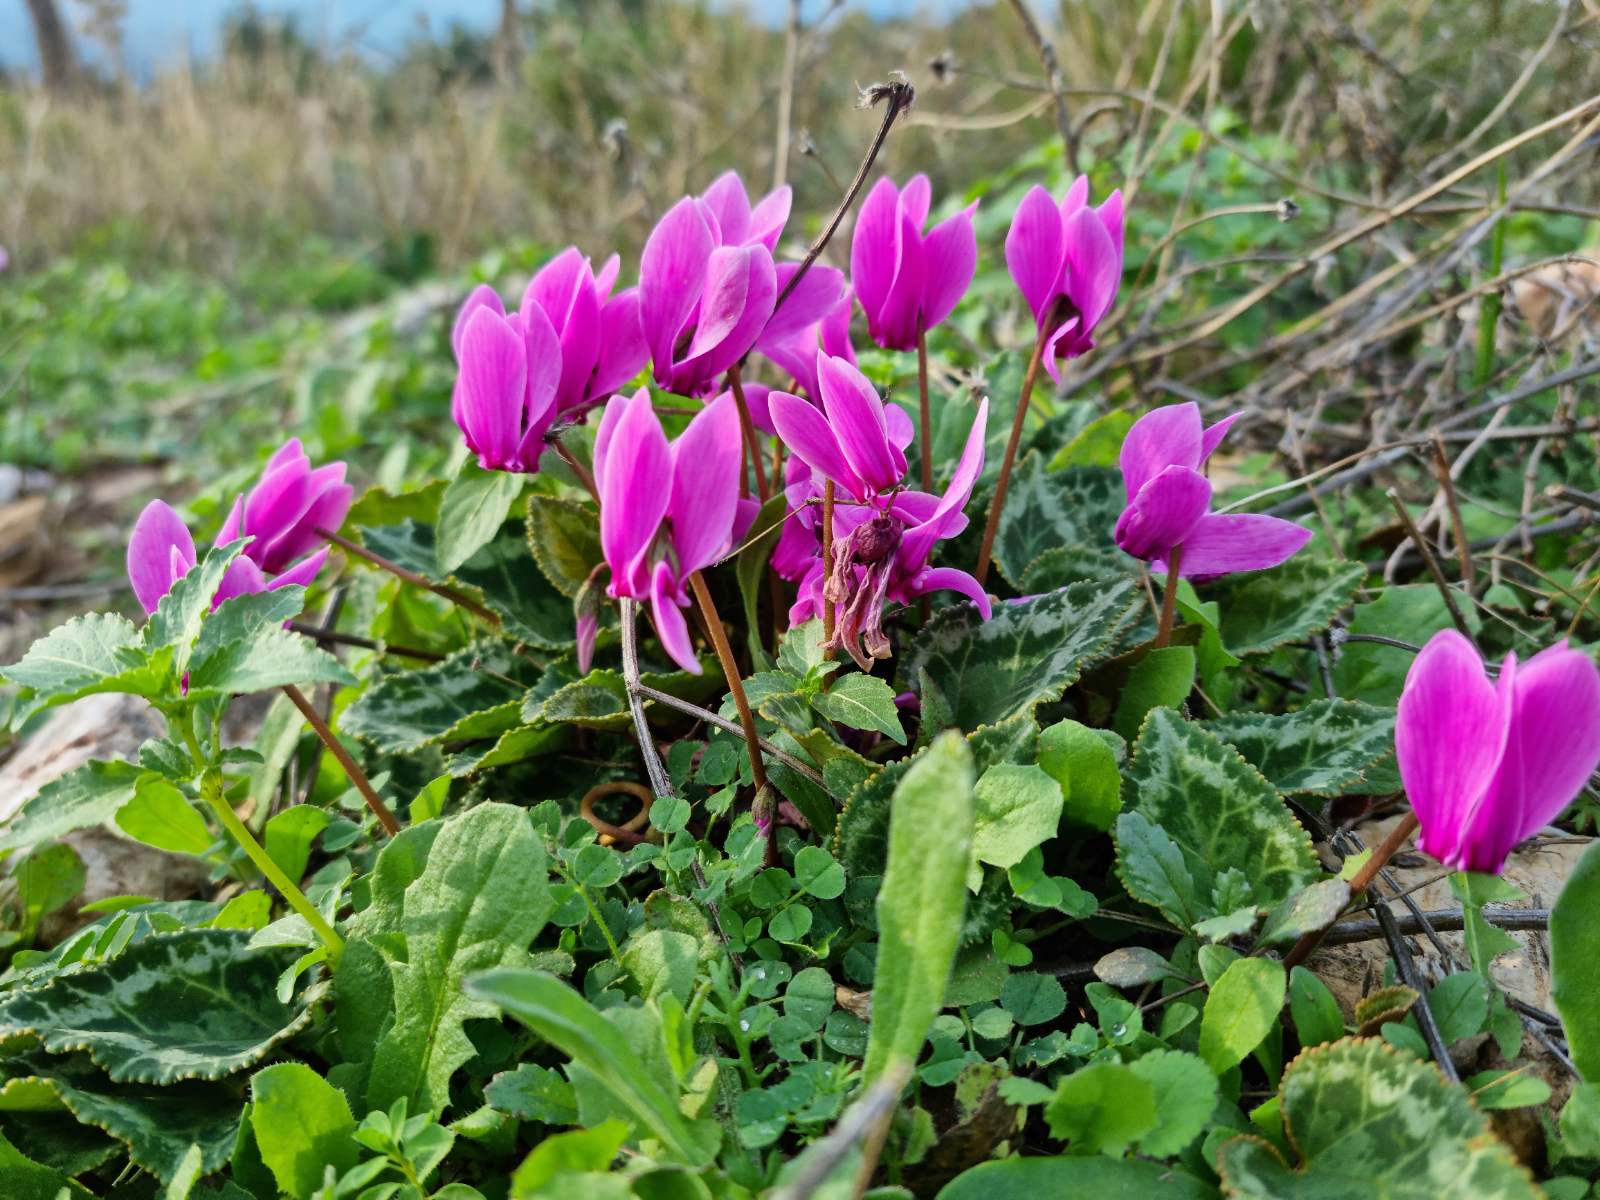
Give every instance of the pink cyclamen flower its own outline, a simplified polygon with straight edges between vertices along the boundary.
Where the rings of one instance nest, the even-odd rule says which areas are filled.
[[[1135,422],[1127,434],[1119,456],[1128,502],[1115,527],[1115,541],[1126,553],[1149,561],[1157,572],[1166,572],[1168,555],[1176,548],[1181,549],[1179,575],[1204,578],[1277,566],[1297,552],[1309,541],[1312,531],[1288,521],[1260,514],[1211,514],[1211,484],[1198,470],[1223,439],[1238,413],[1204,429],[1197,403],[1188,402],[1155,409]]]
[[[870,337],[885,349],[908,350],[915,348],[920,336],[947,319],[972,281],[978,256],[973,221],[976,201],[923,233],[932,191],[926,175],[918,174],[901,190],[887,177],[879,179],[864,202],[854,232],[851,251],[852,282],[867,318]]]
[[[1058,359],[1076,358],[1094,347],[1093,331],[1114,304],[1120,282],[1123,258],[1123,205],[1120,191],[1115,191],[1097,208],[1088,206],[1088,178],[1079,175],[1058,207],[1045,189],[1036,185],[1023,197],[1007,234],[1005,253],[1010,274],[1031,309],[1042,336],[1047,337],[1043,358],[1051,378],[1059,379]]]
[[[215,541],[218,547],[244,537],[250,538],[242,553],[230,564],[212,600],[213,607],[232,597],[293,585],[308,586],[326,561],[328,551],[316,528],[335,530],[344,522],[354,491],[345,481],[346,465],[340,461],[313,469],[298,439],[291,439],[270,458],[259,481],[249,492],[237,498]],[[152,500],[141,513],[131,533],[126,564],[135,595],[146,612],[152,614],[174,583],[197,564],[195,544],[184,522],[163,500]]]
[[[1514,653],[1506,657],[1494,684],[1487,679],[1483,663],[1469,641],[1453,629],[1435,634],[1411,665],[1397,711],[1396,746],[1399,770],[1420,827],[1419,847],[1449,867],[1499,874],[1510,851],[1560,814],[1600,762],[1600,672],[1589,657],[1558,642],[1520,665]]]
[[[986,620],[991,614],[989,599],[974,577],[959,569],[929,566],[935,543],[963,532],[968,522],[963,510],[982,469],[988,401],[981,403],[958,465],[943,497],[897,487],[907,468],[903,452],[911,437],[911,422],[896,406],[885,406],[865,378],[842,360],[818,352],[817,365],[823,412],[794,396],[774,391],[768,400],[780,436],[795,454],[786,474],[788,499],[795,514],[780,539],[772,561],[782,575],[800,580],[797,599],[790,612],[791,625],[820,614],[825,598],[835,601],[837,622],[831,647],[845,649],[865,671],[871,658],[887,658],[890,646],[881,626],[883,605],[890,601],[904,604],[937,590],[954,590],[971,599]],[[834,572],[826,578],[820,552],[820,520],[809,500],[821,494],[823,482],[830,479],[846,493],[834,514]]]
[[[736,408],[728,393],[718,397],[697,414],[674,442],[668,440],[652,408],[648,389],[642,388],[631,397],[616,396],[606,405],[595,440],[594,473],[600,497],[600,537],[611,576],[609,595],[648,602],[661,645],[683,670],[698,674],[700,669],[681,610],[691,603],[686,588],[690,575],[722,558],[753,514],[743,512],[739,503],[741,429]]]
[[[752,208],[740,178],[730,171],[718,179],[701,197],[685,196],[661,218],[646,241],[640,267],[640,320],[657,384],[687,397],[708,395],[722,374],[744,358],[764,332],[778,340],[815,323],[838,299],[844,288],[842,273],[828,267],[811,267],[773,320],[777,299],[797,271],[797,264],[776,265],[771,254],[788,216],[791,198],[788,186],[776,190]]]
[[[538,271],[525,289],[518,312],[508,314],[497,292],[486,284],[475,288],[463,305],[452,329],[452,346],[460,367],[451,412],[484,469],[536,472],[546,434],[556,419],[602,403],[643,366],[647,353],[639,320],[639,297],[635,288],[610,295],[618,273],[619,257],[612,255],[595,275],[588,258],[570,246]]]

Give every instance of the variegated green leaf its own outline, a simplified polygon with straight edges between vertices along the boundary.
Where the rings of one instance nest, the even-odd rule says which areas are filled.
[[[534,494],[529,496],[527,504],[527,543],[541,570],[553,586],[567,598],[575,598],[595,566],[603,560],[598,531],[598,520],[592,507],[546,495]]]
[[[1395,710],[1344,700],[1319,700],[1288,714],[1239,713],[1203,723],[1204,729],[1234,746],[1280,792],[1338,796],[1362,785],[1368,771],[1382,763],[1393,751]]]
[[[1081,582],[1022,603],[997,605],[991,620],[983,621],[970,606],[953,607],[935,615],[919,638],[907,669],[912,679],[923,671],[949,706],[949,717],[964,731],[1032,710],[1039,702],[1058,699],[1086,668],[1102,657],[1141,601],[1131,582],[1109,587]]]
[[[1,678],[26,690],[11,717],[15,726],[32,713],[92,694],[118,691],[157,699],[163,695],[167,684],[166,662],[170,660],[170,651],[163,651],[159,662],[152,662],[143,649],[139,632],[127,619],[113,613],[91,613],[70,620],[34,643],[20,661],[0,671]]]
[[[1240,870],[1251,885],[1250,902],[1263,908],[1275,905],[1319,878],[1320,868],[1310,839],[1269,783],[1231,747],[1170,709],[1158,708],[1148,717],[1137,744],[1130,779],[1135,800],[1133,810],[1177,844],[1201,902],[1201,919],[1238,907],[1234,902],[1220,908],[1212,896],[1218,873],[1225,867]]]
[[[448,736],[454,739],[496,737],[517,723],[528,670],[498,639],[486,639],[465,647],[441,662],[422,669],[396,671],[369,688],[343,712],[340,719],[340,730],[358,737],[389,753],[416,751]],[[474,717],[480,718],[480,727],[462,727]],[[507,713],[509,724],[502,715],[504,705],[518,705]]]
[[[1378,1039],[1345,1039],[1304,1052],[1285,1072],[1279,1098],[1285,1128],[1299,1161],[1288,1165],[1268,1143],[1248,1136],[1225,1143],[1219,1157],[1224,1195],[1239,1200],[1329,1200],[1333,1197],[1358,1196],[1397,1200],[1436,1200],[1450,1195],[1478,1200],[1537,1200],[1539,1193],[1527,1171],[1497,1138],[1461,1088],[1448,1085],[1435,1066],[1398,1053]]]
[[[1352,602],[1366,572],[1360,564],[1300,554],[1274,569],[1235,576],[1206,592],[1204,598],[1218,601],[1222,617],[1221,633],[1228,649],[1238,657],[1261,653],[1327,628],[1337,613]]]
[[[1012,475],[994,547],[995,562],[1008,581],[1020,588],[1024,573],[1041,554],[1054,547],[1079,546],[1106,551],[1113,550],[1112,532],[1125,500],[1120,472],[1102,467],[1072,467],[1062,470],[1048,470],[1043,455],[1032,451],[1020,461]]]
[[[306,1024],[310,1016],[304,1002],[278,998],[277,979],[295,956],[292,950],[249,950],[250,935],[244,931],[199,929],[143,940],[109,961],[59,975],[39,987],[10,993],[0,1000],[0,1035],[31,1033],[51,1052],[86,1051],[114,1082],[137,1081],[163,1084],[185,1079],[217,1079],[260,1060]]]
[[[0,1113],[45,1113],[64,1109],[82,1124],[98,1128],[124,1144],[132,1161],[166,1182],[177,1173],[192,1145],[200,1146],[203,1173],[217,1172],[228,1162],[234,1146],[244,1101],[230,1083],[187,1080],[160,1085],[110,1082],[85,1055],[53,1056],[36,1052],[9,1056],[0,1065]]]

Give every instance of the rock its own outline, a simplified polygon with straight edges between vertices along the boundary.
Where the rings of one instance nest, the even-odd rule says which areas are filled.
[[[99,694],[53,711],[44,723],[0,769],[0,823],[6,822],[45,785],[91,759],[136,759],[140,743],[163,732],[161,720],[142,699],[116,694]],[[111,896],[130,894],[170,899],[193,897],[206,882],[206,866],[196,859],[161,852],[128,839],[109,826],[76,831],[62,840],[76,851],[86,866],[87,885],[75,904],[50,916],[41,932],[42,941],[54,941],[89,921],[77,913],[77,906]]]

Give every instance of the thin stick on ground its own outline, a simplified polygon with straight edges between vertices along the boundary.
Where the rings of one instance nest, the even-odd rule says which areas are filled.
[[[1474,594],[1470,543],[1467,539],[1462,515],[1442,437],[1436,428],[1432,433],[1431,447],[1434,470],[1445,499],[1452,526],[1452,537],[1458,557],[1462,582],[1469,598]]]
[[[758,804],[764,792],[770,793],[760,746],[760,739],[732,650],[713,600],[701,574],[697,571],[690,575],[689,581],[739,715],[749,758]],[[765,841],[765,856],[768,867],[776,865],[776,842],[772,832],[774,824],[769,818],[763,830]]]
[[[1386,493],[1417,551],[1422,557],[1447,607],[1453,623],[1460,632],[1470,640],[1473,634],[1456,602],[1455,596],[1441,567],[1424,537],[1395,489],[1389,488]]]
[[[500,616],[458,590],[432,581],[333,531],[318,527],[312,532],[358,557],[394,575],[403,581],[426,589],[466,609],[490,624],[498,627],[501,623]]]
[[[1038,372],[1050,334],[1059,325],[1061,302],[1059,298],[1051,306],[1041,324],[1020,391],[1011,429],[996,486],[995,496],[990,507],[979,554],[975,575],[980,587],[985,585],[992,554],[993,546]]]
[[[392,812],[378,795],[364,773],[305,695],[295,685],[286,685],[281,689],[311,727],[327,749],[332,753],[385,831],[391,837],[401,832],[401,826]]]
[[[747,457],[754,467],[758,497],[763,504],[768,499],[769,490],[758,433],[753,423],[743,387],[741,369],[737,363],[727,370],[727,381],[735,399]],[[748,494],[748,482],[741,471],[741,494]]]
[[[675,797],[675,791],[652,737],[644,710],[642,695],[643,688],[637,648],[637,602],[625,597],[620,600],[621,649],[624,681],[638,745],[652,793],[658,798]],[[743,972],[742,960],[733,948],[721,921],[719,907],[714,900],[703,900],[703,904],[714,928],[736,970]],[[690,864],[697,888],[703,893],[708,885],[697,852]]]
[[[1379,872],[1418,827],[1418,820],[1414,811],[1408,811],[1370,856],[1350,882],[1352,896],[1358,896],[1368,888]],[[1284,968],[1290,968],[1303,962],[1319,945],[1331,927],[1326,926],[1303,935],[1283,958]],[[1380,900],[1380,907],[1386,907]]]

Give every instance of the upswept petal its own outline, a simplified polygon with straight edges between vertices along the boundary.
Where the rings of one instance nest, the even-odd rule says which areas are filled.
[[[127,549],[126,562],[130,582],[136,598],[147,613],[153,613],[176,579],[193,566],[196,560],[194,543],[187,527],[172,508],[162,500],[152,500],[142,510],[132,529]]]
[[[574,314],[574,307],[583,293],[592,294],[593,277],[587,258],[574,246],[569,246],[551,259],[533,275],[523,293],[520,308],[525,309],[534,303],[543,309],[556,329],[564,328]]]
[[[1493,781],[1463,830],[1462,844],[1473,856],[1468,869],[1499,871],[1513,847],[1555,819],[1575,797],[1600,760],[1600,672],[1588,656],[1559,642],[1515,669],[1511,690],[1512,713],[1503,756]]]
[[[487,284],[478,284],[463,302],[453,324],[451,338],[452,350],[459,364],[461,360],[461,340],[468,322],[473,314],[480,308],[486,308],[497,315],[504,317],[506,311],[497,292]]]
[[[1282,519],[1258,514],[1210,514],[1201,518],[1183,543],[1180,574],[1184,578],[1203,577],[1270,568],[1280,564],[1302,549],[1312,536],[1311,530]],[[1153,564],[1164,571],[1165,563],[1159,559]]]
[[[712,235],[693,197],[685,197],[668,210],[649,235],[641,257],[639,290],[641,328],[655,365],[656,378],[665,385],[670,376],[677,339],[700,299],[714,242]]]
[[[592,471],[598,487],[603,490],[605,480],[608,449],[617,424],[627,411],[632,398],[614,394],[605,405],[597,428],[592,457]],[[641,391],[648,397],[648,389],[642,388],[635,393],[635,398]]]
[[[929,517],[920,524],[907,529],[903,534],[898,554],[901,563],[919,566],[926,563],[936,540],[949,535],[945,531],[947,517],[964,509],[983,467],[989,401],[986,397],[981,400],[961,456],[947,488]]]
[[[1121,192],[1119,188],[1112,192],[1096,210],[1113,244],[1119,261],[1122,259],[1124,247],[1124,200]]]
[[[672,473],[671,449],[652,408],[648,390],[640,389],[629,401],[612,428],[606,452],[604,478],[599,485],[601,546],[613,574],[611,594],[642,599],[650,583],[646,558],[670,500]]]
[[[309,470],[309,458],[305,452],[299,437],[291,437],[269,458],[263,469],[263,475],[296,460]]]
[[[660,561],[650,579],[650,599],[652,616],[662,647],[680,668],[689,673],[698,675],[702,670],[693,649],[684,616],[676,601],[677,585],[667,564]]]
[[[459,378],[459,420],[468,446],[476,452],[482,465],[490,469],[506,465],[514,457],[521,431],[528,365],[523,339],[509,321],[486,308],[479,308],[470,318],[462,337],[462,360]],[[246,530],[252,523],[247,501]]]
[[[1421,847],[1444,862],[1456,856],[1462,822],[1491,785],[1506,745],[1511,708],[1486,677],[1481,660],[1469,641],[1453,629],[1436,634],[1416,657],[1408,673],[1398,707],[1396,727],[1396,752],[1402,781],[1421,826]]]
[[[314,531],[319,527],[335,530],[342,524],[353,498],[353,488],[345,483],[346,465],[342,462],[334,462],[312,471],[307,479],[307,489],[311,499],[304,512],[296,522],[268,542],[262,552],[253,556],[268,573],[280,572],[290,563],[318,546],[322,540]],[[219,535],[219,544],[227,544]]]
[[[309,586],[319,572],[328,557],[328,547],[325,546],[277,575],[265,584],[265,591],[291,585]]]
[[[750,221],[751,212],[748,194],[737,171],[730,170],[717,177],[701,196],[702,201],[710,208],[718,223],[721,241],[723,246],[736,246],[745,243]]]
[[[242,555],[229,565],[211,601],[212,609],[228,600],[243,595],[260,593],[268,589],[268,582],[260,567],[252,560]]]
[[[1201,437],[1199,463],[1204,463],[1217,448],[1233,425],[1242,417],[1244,413],[1233,413],[1205,429]]]
[[[253,537],[244,554],[260,564],[265,564],[274,541],[292,528],[304,514],[313,499],[308,466],[304,459],[292,459],[273,470],[269,470],[245,497],[242,532]]]
[[[523,298],[522,311],[525,321],[529,320],[533,307],[542,310],[558,338],[558,382],[556,393],[558,409],[569,409],[582,403],[601,351],[600,303],[589,262],[576,248],[570,247],[536,274]]]
[[[931,203],[931,184],[926,174],[918,173],[909,180],[899,194],[899,207],[903,215],[908,218],[919,235],[926,221]]]
[[[672,484],[667,514],[671,522],[673,545],[678,555],[678,575],[685,576],[712,563],[729,548],[738,495],[741,466],[741,427],[733,394],[723,393],[696,415],[672,446]]]
[[[880,345],[888,349],[909,350],[916,346],[926,277],[926,269],[921,235],[909,215],[902,210],[900,218],[900,245],[899,266],[886,298],[876,312],[867,311],[869,332]]]
[[[775,269],[769,253],[758,244],[746,248],[750,256],[747,294],[743,311],[737,323],[722,341],[699,355],[688,358],[680,365],[687,368],[694,395],[702,395],[714,388],[718,377],[744,357],[754,346],[762,330],[772,316],[776,293]]]
[[[1084,206],[1067,218],[1063,226],[1065,265],[1065,291],[1081,316],[1081,326],[1086,333],[1092,332],[1114,303],[1120,284],[1122,261],[1100,216]]]
[[[1034,186],[1023,198],[1010,225],[1005,244],[1005,256],[1009,272],[1038,322],[1055,294],[1064,263],[1062,224],[1057,207],[1044,187]]]
[[[970,285],[975,273],[977,258],[977,247],[973,217],[977,206],[975,202],[933,227],[923,241],[924,271],[925,276],[921,309],[921,325],[924,331],[938,326],[950,315]]]
[[[554,325],[545,311],[537,306],[530,306],[520,313],[527,363],[523,428],[530,431],[535,427],[547,427],[554,415],[558,388],[564,383],[563,349]]]
[[[1137,419],[1126,434],[1120,451],[1119,462],[1124,478],[1127,498],[1131,501],[1148,480],[1170,465],[1198,469],[1201,461],[1202,423],[1198,405],[1193,401],[1156,408]]]
[[[225,545],[243,536],[244,495],[239,493],[213,544],[220,546]]]
[[[854,366],[858,361],[850,338],[850,326],[854,305],[854,297],[848,282],[843,295],[837,305],[825,315],[819,326],[819,341],[821,348],[830,355],[844,358]]]
[[[803,335],[840,304],[848,289],[842,270],[817,263],[810,268],[780,307],[775,309],[762,331],[758,344],[764,348],[769,341],[784,342]],[[780,295],[799,268],[799,263],[782,263],[775,266],[775,284]]]
[[[905,450],[916,437],[915,426],[910,416],[896,403],[885,403],[883,407],[886,431],[891,447],[900,452],[902,457]],[[905,466],[902,461],[899,467],[900,473],[904,474]]]
[[[786,183],[767,195],[751,211],[746,237],[747,242],[763,244],[769,252],[773,252],[789,217],[792,203],[792,190]]]
[[[593,374],[582,397],[583,405],[591,405],[603,401],[640,371],[649,356],[639,319],[639,297],[637,289],[629,288],[608,300],[601,309],[599,318],[600,340],[599,351]]]
[[[693,339],[682,357],[685,361],[698,357],[720,344],[736,327],[744,314],[751,280],[752,260],[758,251],[743,246],[722,246],[713,250],[708,263],[698,319]]]
[[[851,250],[851,283],[871,326],[876,324],[877,316],[889,294],[900,266],[902,226],[899,217],[899,194],[893,180],[885,176],[874,185],[862,205],[853,234]]]
[[[820,410],[798,397],[779,391],[772,391],[768,396],[769,411],[778,435],[790,452],[823,477],[829,479],[857,499],[866,499],[871,490],[860,478],[847,460],[828,421]]]
[[[612,253],[605,261],[595,276],[595,288],[598,297],[603,304],[610,295],[620,271],[620,256],[616,253]]]
[[[1085,353],[1094,346],[1092,338],[1081,326],[1080,318],[1074,315],[1062,322],[1047,338],[1042,354],[1043,360],[1047,373],[1058,385],[1061,381],[1060,370],[1060,358],[1070,359]]]
[[[820,544],[815,533],[808,529],[791,513],[783,524],[769,560],[774,570],[784,579],[795,580],[803,577],[820,551]]]
[[[955,591],[967,597],[977,608],[982,618],[987,621],[993,615],[989,597],[973,575],[956,568],[941,567],[924,570],[918,574],[908,590],[913,597],[941,590]]]
[[[898,483],[905,470],[903,454],[897,456],[889,441],[883,404],[875,389],[858,370],[843,360],[818,353],[818,375],[824,409],[842,452],[859,480],[872,492],[882,491]],[[857,494],[856,499],[865,500],[867,495]]]
[[[1142,559],[1164,558],[1173,547],[1183,544],[1208,511],[1212,488],[1206,478],[1190,468],[1175,466],[1164,469],[1145,484],[1119,517],[1114,532],[1115,543],[1126,553]]]
[[[1089,189],[1089,182],[1086,175],[1080,174],[1073,181],[1059,206],[1059,215],[1063,223],[1087,204]]]

